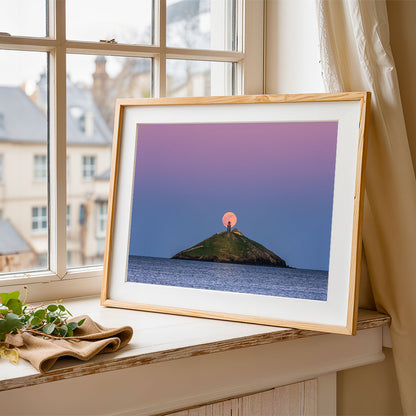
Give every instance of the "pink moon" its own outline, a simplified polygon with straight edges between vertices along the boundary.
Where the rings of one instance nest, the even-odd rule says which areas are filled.
[[[230,222],[232,228],[233,227],[234,227],[237,222],[237,218],[235,214],[232,212],[226,212],[223,217],[222,220],[224,226],[226,227],[228,226],[228,222]]]

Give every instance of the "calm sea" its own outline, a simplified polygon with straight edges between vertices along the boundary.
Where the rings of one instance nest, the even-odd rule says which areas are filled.
[[[281,268],[196,261],[137,256],[129,256],[127,281],[132,282],[205,289],[276,296],[317,300],[327,300],[327,290],[328,272],[314,270]]]

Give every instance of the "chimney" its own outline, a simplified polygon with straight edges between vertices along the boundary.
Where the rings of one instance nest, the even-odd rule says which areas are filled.
[[[92,137],[94,133],[94,116],[92,112],[86,112],[85,115],[84,126],[84,130],[87,137]]]

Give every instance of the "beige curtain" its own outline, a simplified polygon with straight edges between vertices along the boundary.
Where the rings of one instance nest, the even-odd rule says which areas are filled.
[[[363,239],[367,270],[373,291],[374,299],[378,310],[390,314],[392,321],[391,330],[393,349],[403,408],[406,414],[416,414],[416,183],[402,110],[396,71],[390,47],[388,21],[385,0],[317,0],[318,20],[320,35],[321,62],[324,81],[329,92],[348,91],[372,91],[372,100],[366,182],[366,191],[363,230]],[[367,299],[362,299],[362,303],[368,303]]]

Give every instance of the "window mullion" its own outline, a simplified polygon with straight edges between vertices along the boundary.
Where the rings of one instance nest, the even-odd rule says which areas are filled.
[[[49,172],[50,183],[49,192],[49,228],[50,232],[49,249],[49,258],[50,270],[60,278],[64,277],[66,273],[66,62],[65,33],[65,0],[55,0],[54,5],[55,9],[54,22],[54,29],[57,42],[57,46],[50,54],[50,80],[49,84],[50,92],[50,109]]]
[[[264,64],[263,60],[264,56],[264,33],[265,25],[264,25],[266,1],[252,0],[237,0],[237,6],[239,34],[239,50],[244,53],[244,58],[237,63],[237,94],[260,94],[264,93],[264,76],[263,72]]]
[[[156,34],[155,38],[159,46],[159,53],[157,57],[153,59],[153,81],[154,97],[166,97],[166,0],[156,0],[154,5],[155,9],[155,22],[154,20]]]

